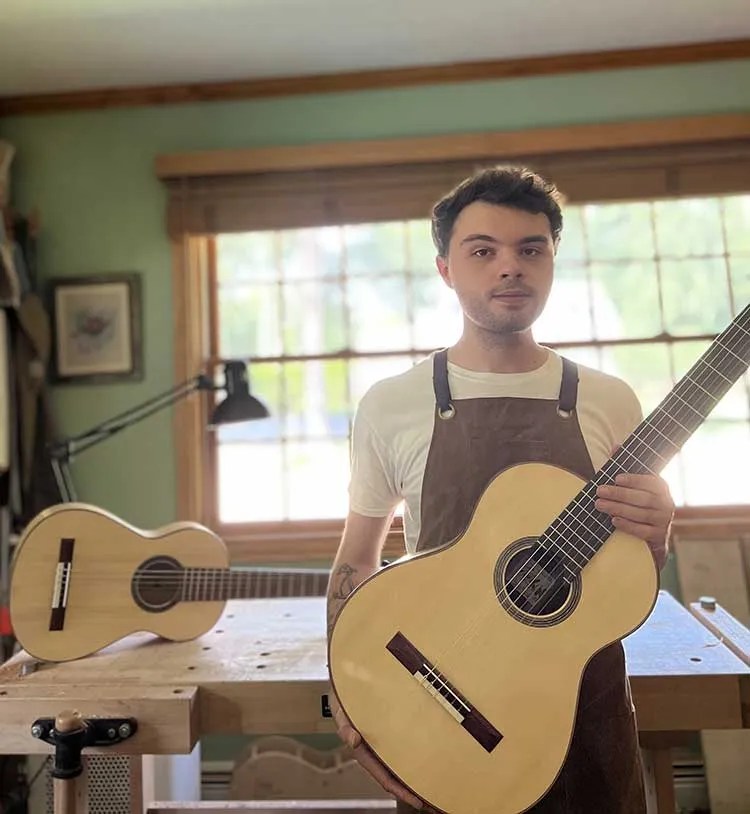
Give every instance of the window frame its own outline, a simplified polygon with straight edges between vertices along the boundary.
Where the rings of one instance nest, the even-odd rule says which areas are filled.
[[[180,177],[243,174],[249,171],[268,173],[296,170],[407,163],[417,160],[445,160],[486,156],[490,149],[510,159],[527,154],[562,153],[583,149],[600,153],[603,158],[613,148],[701,144],[719,146],[726,141],[747,141],[750,153],[750,115],[732,115],[580,126],[509,133],[475,134],[318,145],[296,148],[283,147],[156,157],[156,171],[163,180]],[[213,529],[226,541],[233,562],[329,561],[334,555],[343,530],[344,519],[266,522],[247,524],[220,524],[217,514],[216,449],[206,429],[211,394],[198,393],[174,406],[176,497],[179,519],[196,521]],[[184,381],[221,363],[211,352],[219,343],[209,333],[216,320],[214,236],[170,228],[174,325],[175,381]],[[678,507],[672,530],[684,534],[747,532],[750,521],[750,505]],[[401,518],[395,517],[388,535],[384,555],[390,559],[404,554]],[[707,183],[699,171],[697,186]],[[653,193],[644,188],[644,199]]]

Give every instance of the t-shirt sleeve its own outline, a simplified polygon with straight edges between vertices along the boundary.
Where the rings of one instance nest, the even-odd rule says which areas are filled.
[[[365,516],[378,517],[388,516],[401,499],[395,484],[394,465],[386,447],[376,429],[368,417],[362,403],[354,418],[352,433],[350,481],[349,486],[349,503],[350,509]]]

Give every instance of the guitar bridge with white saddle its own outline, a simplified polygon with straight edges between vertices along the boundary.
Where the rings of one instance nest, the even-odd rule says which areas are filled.
[[[72,565],[73,553],[75,542],[74,538],[62,538],[60,542],[58,563],[56,571],[54,584],[49,627],[49,631],[61,631],[64,627],[66,610],[68,599]]]
[[[425,689],[487,752],[492,752],[503,737],[501,733],[469,703],[419,651],[402,633],[397,632],[385,647],[413,676]]]

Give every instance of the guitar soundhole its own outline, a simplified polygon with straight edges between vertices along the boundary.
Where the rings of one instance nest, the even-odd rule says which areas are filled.
[[[156,556],[142,563],[135,572],[132,582],[132,596],[137,605],[147,612],[162,612],[172,607],[181,599],[184,585],[184,570],[180,563],[173,558],[164,556]]]
[[[573,575],[559,556],[540,546],[535,538],[525,538],[507,547],[497,562],[494,575],[495,592],[502,607],[517,620],[534,627],[545,627],[559,623],[571,614],[579,601],[581,592],[580,575]]]

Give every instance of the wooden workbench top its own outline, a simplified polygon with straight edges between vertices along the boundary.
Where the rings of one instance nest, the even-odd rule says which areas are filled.
[[[331,720],[322,716],[321,699],[327,688],[325,621],[325,599],[319,598],[231,601],[215,628],[198,639],[181,643],[167,642],[146,634],[135,635],[82,660],[57,664],[40,664],[22,652],[0,667],[0,752],[7,752],[7,708],[13,701],[17,708],[12,720],[21,720],[19,710],[37,701],[34,713],[30,706],[27,717],[58,714],[62,698],[87,706],[89,715],[106,715],[96,704],[116,698],[164,699],[165,694],[179,700],[197,692],[197,735],[212,733],[297,733],[331,731]],[[721,641],[667,593],[662,591],[649,621],[624,641],[640,728],[653,731],[743,727],[744,720],[744,690],[750,671]]]

